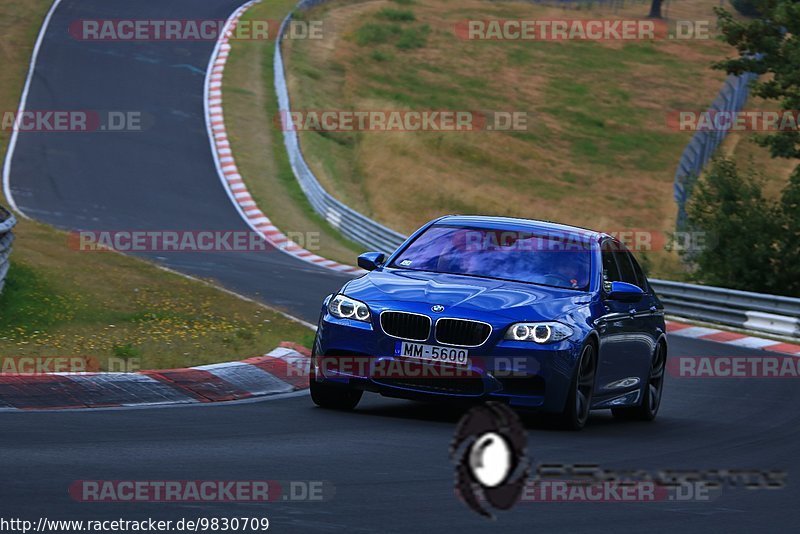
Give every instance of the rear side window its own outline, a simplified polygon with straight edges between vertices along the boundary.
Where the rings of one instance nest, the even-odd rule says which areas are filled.
[[[647,280],[640,266],[634,257],[621,243],[608,239],[601,244],[601,252],[604,282],[609,282],[620,281],[632,284],[640,287],[643,291],[648,292],[648,287]]]
[[[621,281],[620,272],[613,254],[614,245],[612,241],[606,239],[602,245],[601,258],[602,256],[603,280],[605,282]]]
[[[635,275],[638,281],[637,285],[644,291],[648,293],[648,286],[647,279],[641,267],[634,257],[632,253],[628,252],[628,255],[633,267]]]
[[[624,282],[639,286],[639,283],[630,257],[630,253],[624,250],[615,250],[613,254],[617,262],[622,282]]]

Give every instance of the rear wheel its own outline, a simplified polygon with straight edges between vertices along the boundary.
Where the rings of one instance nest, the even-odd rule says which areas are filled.
[[[582,349],[577,371],[573,379],[565,408],[559,420],[564,428],[572,430],[581,430],[588,421],[594,387],[597,364],[597,354],[596,347],[592,342],[588,342]]]
[[[313,402],[321,408],[341,410],[351,410],[355,408],[363,395],[363,391],[350,388],[346,386],[329,384],[317,381],[314,368],[315,355],[312,355],[311,367],[309,377],[309,382],[310,394]]]
[[[613,408],[612,412],[615,417],[622,419],[631,419],[636,420],[651,421],[655,419],[659,409],[663,390],[664,376],[666,364],[666,348],[663,343],[658,343],[653,359],[647,381],[643,390],[643,398],[640,406],[624,408]]]

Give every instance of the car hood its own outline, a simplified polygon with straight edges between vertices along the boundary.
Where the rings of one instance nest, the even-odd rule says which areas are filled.
[[[430,306],[439,304],[452,313],[455,308],[466,312],[491,313],[519,320],[552,320],[565,314],[568,310],[590,302],[590,293],[537,285],[475,277],[418,271],[386,269],[372,272],[347,284],[344,291],[346,295],[370,303],[380,304],[387,308],[394,308],[404,303]]]

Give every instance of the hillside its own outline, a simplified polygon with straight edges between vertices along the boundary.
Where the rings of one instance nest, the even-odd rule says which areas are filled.
[[[669,128],[666,118],[671,110],[704,110],[715,97],[726,75],[710,68],[711,63],[735,52],[716,39],[619,41],[575,41],[465,40],[454,30],[466,20],[519,19],[631,19],[646,16],[648,6],[638,1],[613,12],[608,8],[565,9],[514,2],[432,0],[424,3],[408,1],[331,2],[303,14],[305,20],[323,19],[326,38],[285,41],[290,85],[294,110],[464,110],[525,111],[529,119],[526,131],[435,132],[301,131],[303,153],[326,188],[353,207],[404,233],[443,213],[482,213],[541,218],[612,231],[639,229],[659,233],[673,230],[676,210],[672,195],[672,182],[678,158],[692,135]],[[671,4],[668,14],[672,26],[676,20],[708,20],[713,29],[715,0]],[[682,268],[673,253],[647,254],[646,262],[659,275],[682,277]],[[726,145],[726,152],[755,158],[757,164],[768,157],[741,136]],[[785,164],[770,163],[777,184],[785,180]]]

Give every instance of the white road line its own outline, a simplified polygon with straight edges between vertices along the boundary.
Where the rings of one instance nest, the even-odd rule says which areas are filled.
[[[61,0],[54,0],[42,24],[41,28],[34,46],[24,87],[22,93],[16,117],[20,117],[25,110],[29,91],[38,58],[39,51],[53,14],[61,2]],[[31,219],[19,209],[14,200],[11,192],[10,181],[11,161],[12,161],[18,136],[18,129],[13,127],[4,161],[2,178],[4,195],[11,209],[25,219]]]
[[[683,329],[676,331],[670,333],[680,337],[699,338],[702,336],[718,333],[720,332],[720,330],[698,326],[694,326],[689,328]]]
[[[781,344],[779,342],[765,338],[745,337],[740,339],[732,340],[725,342],[726,344],[749,348],[758,349],[764,348],[769,350],[769,346]]]
[[[28,414],[73,412],[92,413],[107,411],[120,411],[150,409],[160,409],[173,408],[178,409],[191,408],[195,409],[202,408],[224,407],[239,404],[248,404],[280,400],[309,395],[309,389],[303,389],[288,393],[281,393],[259,397],[227,401],[215,402],[178,403],[166,404],[157,403],[125,406],[87,408],[38,409],[24,409],[4,407],[0,408],[0,413],[5,413]]]

